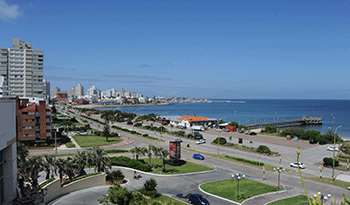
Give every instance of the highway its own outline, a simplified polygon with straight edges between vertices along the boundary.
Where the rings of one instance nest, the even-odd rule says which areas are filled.
[[[156,176],[144,174],[144,178],[136,182],[131,181],[127,186],[130,190],[140,188],[146,179],[152,177],[156,179],[158,183],[157,188],[159,192],[176,198],[177,195],[181,194],[185,195],[189,193],[202,193],[198,188],[199,184],[206,182],[230,178],[231,175],[238,172],[245,174],[248,178],[256,180],[270,185],[277,186],[277,178],[278,174],[274,172],[266,172],[266,181],[262,181],[262,170],[258,168],[253,167],[222,160],[206,155],[204,161],[199,161],[192,159],[193,152],[182,148],[182,157],[184,160],[202,164],[217,168],[214,172],[177,176]],[[183,142],[182,147],[189,144],[191,149],[202,152],[209,153],[218,153],[222,155],[229,155],[262,162],[266,164],[279,166],[279,157],[270,157],[223,147],[218,147],[214,145],[210,145],[210,142],[215,139],[218,135],[204,132],[204,136],[207,140],[207,144],[196,145],[195,141],[182,138]],[[301,156],[301,161],[306,164],[306,169],[301,171],[304,178],[319,176],[319,171],[318,164],[322,162],[323,157],[328,156],[332,156],[332,152],[326,152],[326,146],[313,146],[310,148],[302,149]],[[123,138],[130,142],[118,147],[111,146],[104,149],[130,149],[136,147],[147,147],[150,143],[158,147],[168,148],[168,141],[179,138],[163,134],[162,138],[166,142],[155,142],[142,137],[135,136],[128,133],[121,132]],[[306,187],[310,196],[317,192],[331,194],[337,198],[339,203],[342,198],[342,194],[349,194],[348,190],[338,187],[315,182],[309,180],[305,180]],[[281,185],[291,191],[291,193],[304,193],[299,175],[296,168],[294,172],[286,172],[281,174]],[[296,148],[283,146],[283,147],[272,144],[263,144],[268,146],[271,150],[281,153],[283,167],[293,169],[289,167],[289,162],[296,162]],[[142,133],[146,133],[155,137],[161,138],[159,132],[156,136],[154,132],[129,126],[124,123],[115,123],[117,126],[135,130]],[[207,199],[213,204],[232,204],[232,203],[204,194]],[[76,153],[76,149],[69,149],[65,150],[59,150],[58,154],[69,153]],[[323,177],[331,177],[331,169],[323,169]],[[133,171],[123,170],[124,174],[131,179]],[[98,128],[98,124],[92,121],[91,127]],[[258,142],[254,142],[253,146],[256,147],[264,143]],[[43,154],[42,152],[31,152],[30,155]],[[47,154],[53,154],[55,151],[46,151]],[[81,119],[79,115],[74,115],[77,119]],[[93,117],[100,120],[99,117],[94,115]],[[341,173],[336,170],[336,175]],[[55,204],[61,204],[57,200]],[[101,124],[99,129],[103,129]],[[185,200],[178,198],[180,200]]]

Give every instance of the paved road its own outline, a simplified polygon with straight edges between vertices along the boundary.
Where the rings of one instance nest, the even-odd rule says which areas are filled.
[[[261,180],[262,175],[261,170],[256,168],[220,160],[205,155],[206,159],[203,163],[216,166],[218,170],[214,173],[210,173],[171,177],[154,176],[159,184],[158,189],[161,193],[176,197],[177,193],[185,195],[189,193],[199,192],[198,185],[204,182],[229,178],[233,174],[237,172],[246,174],[249,179]],[[313,159],[319,159],[319,156],[331,155],[331,152],[325,151],[326,147],[320,146],[314,146],[314,147],[303,149],[301,157],[308,160],[304,161],[307,167],[303,172],[303,177],[313,177],[318,176],[318,167]],[[340,199],[342,194],[348,194],[348,191],[342,188],[318,183],[306,180],[306,185],[310,195],[320,191],[323,193],[330,193]],[[260,156],[260,160],[267,164],[274,164],[278,165],[279,157],[268,157],[221,147],[219,149],[220,154],[226,154],[245,158],[255,160]],[[281,184],[285,187],[298,191],[303,192],[299,176],[297,172],[282,173],[281,180]],[[133,148],[134,146],[145,147],[151,144],[166,148],[168,147],[168,142],[156,143],[141,137],[134,136],[123,132],[124,137],[130,136],[130,140],[134,143],[124,145],[120,148],[124,149]],[[276,147],[276,149],[281,149],[282,157],[282,164],[285,168],[292,159],[296,159],[296,152],[295,148],[281,147]],[[185,139],[183,144],[190,144],[191,148],[200,151],[211,153],[217,153],[217,147],[208,144],[196,145],[194,141]],[[267,179],[264,183],[270,184],[276,187],[277,183],[277,173],[271,172],[266,172]],[[146,173],[144,178],[136,182],[132,182],[126,186],[132,190],[142,186],[143,182],[148,177]],[[182,149],[182,158],[186,160],[193,161],[192,156],[193,152]],[[232,204],[210,196],[205,196],[214,204]],[[217,136],[208,134],[204,134],[208,141],[212,140]],[[167,141],[175,139],[173,136],[163,135],[163,139]],[[134,130],[155,135],[150,131],[140,130],[136,128]],[[330,175],[331,170],[324,170],[324,176]],[[118,125],[118,126],[130,128],[128,125]],[[272,147],[274,145],[268,145]],[[310,163],[306,162],[310,160]]]

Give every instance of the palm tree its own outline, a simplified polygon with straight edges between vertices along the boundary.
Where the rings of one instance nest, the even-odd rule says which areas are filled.
[[[102,172],[107,168],[111,168],[111,164],[109,158],[105,156],[108,154],[102,149],[100,147],[94,146],[92,150],[92,154],[94,165],[96,166],[95,168],[95,173],[97,168],[98,173],[99,172],[103,171]]]
[[[136,147],[133,149],[132,148],[132,153],[135,154],[136,154],[136,160],[138,160],[139,156],[144,156],[145,154],[145,150],[143,148],[139,147],[134,146]]]
[[[106,137],[106,141],[108,142],[108,138],[110,134],[110,131],[109,118],[107,115],[105,118],[105,122],[103,135]]]
[[[38,185],[38,181],[39,171],[40,173],[43,169],[43,163],[44,163],[43,159],[39,156],[34,156],[28,159],[29,171],[28,173],[32,183],[32,187],[36,190]]]
[[[170,152],[168,150],[161,148],[157,148],[156,153],[156,155],[160,157],[160,159],[162,159],[163,168],[163,172],[165,172],[165,159],[169,156]]]
[[[144,153],[147,154],[148,158],[148,164],[151,165],[152,151],[154,154],[155,150],[156,147],[155,146],[150,144],[147,150],[147,148],[144,148]]]
[[[51,174],[51,178],[54,178],[54,172],[56,168],[55,162],[55,158],[51,155],[48,155],[44,154],[45,160],[43,163],[43,166],[46,173],[46,180],[50,178],[50,172]]]
[[[74,160],[70,157],[68,157],[65,161],[63,168],[64,166],[64,172],[69,178],[69,180],[72,180],[73,179],[75,174],[74,175],[75,168],[76,170],[76,165]]]
[[[64,170],[65,160],[60,158],[56,160],[55,163],[55,164],[58,169],[60,180],[61,184],[62,182],[62,181]]]
[[[78,152],[74,157],[74,159],[73,159],[76,165],[78,170],[79,170],[79,174],[80,176],[82,175],[86,175],[86,172],[84,170],[85,166],[89,165],[89,155],[87,151],[81,151],[83,152],[78,151]]]

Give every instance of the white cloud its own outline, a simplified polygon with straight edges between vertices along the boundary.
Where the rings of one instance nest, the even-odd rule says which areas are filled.
[[[4,21],[6,21],[10,19],[15,19],[20,15],[19,6],[15,5],[9,5],[9,4],[4,1],[6,0],[0,0],[0,19]]]

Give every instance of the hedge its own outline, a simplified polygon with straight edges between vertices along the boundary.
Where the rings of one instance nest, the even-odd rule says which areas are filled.
[[[225,155],[226,158],[232,159],[234,160],[243,162],[257,166],[264,166],[264,163],[262,162],[258,163],[260,162],[248,160],[243,158],[239,158],[231,156]]]
[[[323,161],[325,166],[329,166],[333,167],[333,158],[329,157],[330,158],[326,157],[323,159]],[[335,167],[339,166],[339,160],[335,159]]]
[[[111,165],[117,166],[121,166],[128,167],[143,171],[147,172],[151,172],[152,170],[152,166],[148,164],[145,163],[144,160],[139,160],[131,159],[128,157],[120,156],[122,157],[110,157]]]

